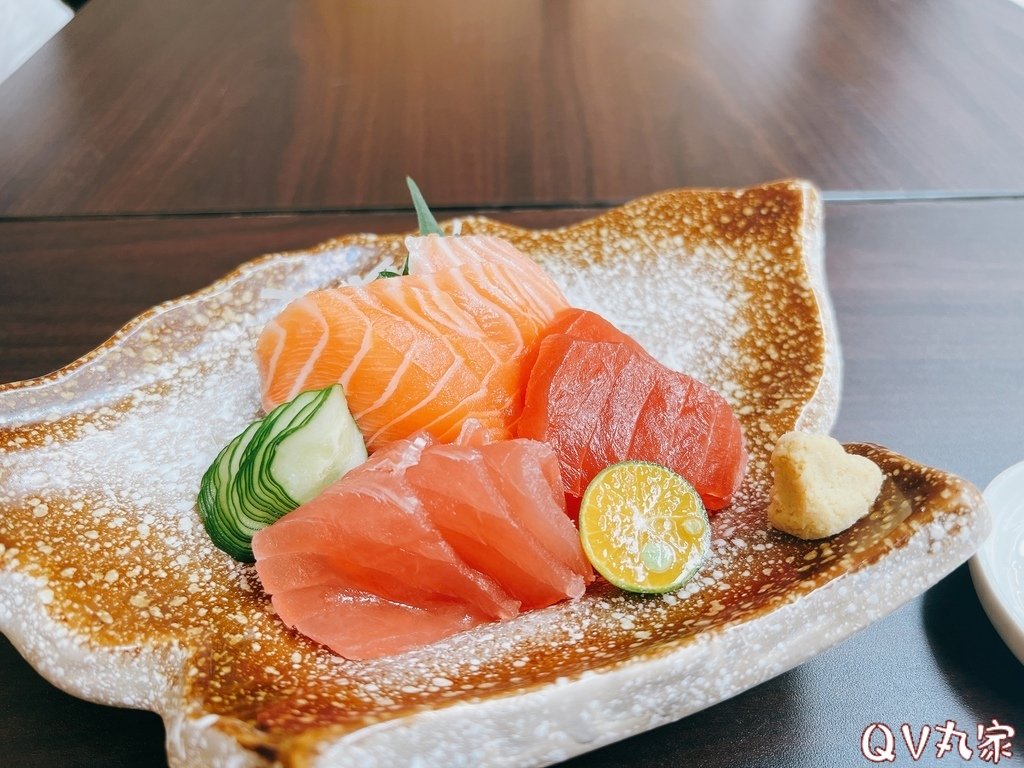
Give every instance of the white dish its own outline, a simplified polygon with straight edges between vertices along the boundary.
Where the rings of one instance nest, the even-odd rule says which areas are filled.
[[[983,494],[991,512],[993,531],[970,562],[971,575],[981,603],[993,625],[1010,650],[1024,664],[1024,461],[1003,471],[988,485]]]

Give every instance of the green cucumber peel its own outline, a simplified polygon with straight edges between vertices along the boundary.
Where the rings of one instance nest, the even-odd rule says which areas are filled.
[[[340,383],[323,389],[302,392],[290,401],[276,407],[264,417],[251,423],[222,449],[203,476],[197,498],[199,515],[214,544],[237,560],[251,563],[254,558],[251,546],[252,535],[301,505],[293,498],[275,475],[275,471],[286,465],[291,467],[288,476],[294,483],[296,467],[304,468],[308,459],[301,446],[322,446],[325,441],[335,449],[330,455],[329,474],[322,466],[313,485],[302,492],[307,500],[366,458],[365,446],[348,409]],[[302,433],[303,439],[279,453],[281,447],[289,437]],[[314,427],[310,426],[322,410],[325,416]],[[278,465],[279,454],[285,464]]]

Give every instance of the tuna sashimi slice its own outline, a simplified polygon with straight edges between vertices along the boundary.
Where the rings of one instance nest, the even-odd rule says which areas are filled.
[[[481,448],[493,480],[507,497],[518,499],[522,504],[514,504],[518,512],[520,523],[532,530],[559,559],[584,576],[588,584],[594,576],[592,568],[583,552],[575,522],[578,518],[578,499],[565,492],[558,457],[547,443],[526,439],[493,442],[477,422],[470,420],[464,427],[457,441],[460,445],[473,445]],[[563,511],[573,522],[573,526],[567,526],[552,512],[554,508]],[[553,496],[551,505],[536,502]]]
[[[567,494],[579,498],[591,480],[608,465],[622,460],[644,460],[660,463],[683,475],[697,490],[709,511],[726,507],[743,478],[747,460],[740,423],[724,398],[702,382],[663,366],[626,335],[598,315],[582,310],[568,310],[557,317],[550,332],[541,337],[529,354],[535,360],[529,375],[525,405],[517,427],[518,435],[550,443],[559,457],[562,478]]]
[[[407,468],[417,462],[432,441],[424,435],[408,441],[400,441],[375,455],[365,464],[353,470],[313,500],[301,506],[252,537],[257,571],[266,590],[272,593],[317,581],[334,583],[345,589],[371,593],[390,601],[419,606],[435,602],[451,601],[465,603],[473,612],[492,618],[509,618],[518,612],[519,603],[491,578],[466,564],[446,541],[405,479]]]
[[[552,321],[537,338],[523,357],[522,369],[524,378],[528,379],[537,360],[540,345],[547,337],[562,335],[581,340],[595,341],[618,342],[625,344],[637,352],[650,357],[640,344],[600,315],[594,312],[575,307],[569,307],[557,313]]]
[[[410,238],[412,275],[314,292],[291,303],[267,325],[257,342],[256,357],[261,377],[264,408],[269,409],[303,391],[341,382],[353,415],[371,451],[423,429],[447,443],[454,440],[466,419],[477,418],[494,439],[508,438],[521,410],[525,386],[521,360],[538,336],[567,303],[557,287],[540,268],[506,242],[494,237],[432,237]]]
[[[283,623],[349,659],[369,659],[402,652],[430,643],[489,620],[482,615],[474,614],[459,604],[434,604],[427,608],[415,607],[392,602],[367,593],[343,588],[335,584],[321,584],[274,594],[272,601]]]
[[[380,450],[313,500],[257,533],[252,540],[257,572],[279,615],[288,625],[350,658],[367,658],[399,652],[490,620],[511,618],[522,608],[542,607],[581,594],[594,575],[583,554],[576,529],[564,513],[564,495],[557,458],[549,446],[526,439],[491,442],[486,429],[471,421],[453,445],[442,445],[423,433]]]
[[[491,478],[502,496],[514,510],[518,523],[544,544],[544,548],[571,571],[581,576],[586,584],[594,580],[594,572],[582,549],[578,530],[566,516],[564,487],[561,481],[557,455],[547,444],[532,440],[518,439],[484,446],[481,450]]]
[[[558,461],[551,449],[535,441],[519,440],[479,445],[459,444],[434,446],[425,451],[420,463],[408,471],[408,480],[448,542],[467,563],[495,579],[527,609],[546,606],[568,597],[581,597],[593,575],[583,556],[574,526],[563,511],[560,482],[550,485]],[[522,479],[533,480],[530,497],[523,497]],[[575,541],[571,549],[565,540]]]

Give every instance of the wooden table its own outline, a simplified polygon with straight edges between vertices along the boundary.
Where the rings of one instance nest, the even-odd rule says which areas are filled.
[[[437,2],[431,3],[91,0],[82,13],[0,90],[0,382],[27,378],[55,369],[87,351],[142,309],[205,285],[239,263],[263,252],[305,246],[344,232],[410,229],[402,178],[411,172],[445,214],[471,209],[528,227],[572,222],[632,196],[672,186],[745,184],[792,174],[811,178],[826,190],[827,264],[846,362],[842,409],[834,433],[840,439],[874,441],[983,485],[1024,453],[1024,11],[1005,0],[701,2]],[[1024,670],[998,638],[981,610],[964,567],[916,600],[807,664],[694,716],[570,761],[581,765],[746,766],[861,765],[859,734],[870,723],[933,725],[952,719],[968,730],[995,717],[1019,730],[1009,765],[1024,765]],[[23,766],[164,765],[162,725],[156,715],[100,707],[73,698],[46,684],[4,640],[0,652],[0,763]],[[955,754],[934,764],[957,765]]]

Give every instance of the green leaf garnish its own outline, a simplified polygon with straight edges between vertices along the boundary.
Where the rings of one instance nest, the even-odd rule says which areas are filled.
[[[400,273],[389,270],[384,270],[378,273],[377,279],[384,278],[389,278],[409,275],[409,257],[407,256],[405,263],[401,272]]]
[[[421,192],[415,182],[408,175],[406,178],[418,220],[420,235],[436,234],[441,236],[445,235],[430,210]],[[377,279],[390,278],[409,275],[410,261],[408,255],[400,273],[389,270],[385,270],[378,273]]]
[[[421,235],[437,234],[443,236],[444,234],[430,210],[421,192],[416,184],[411,178],[407,176],[406,180],[417,216]]]

